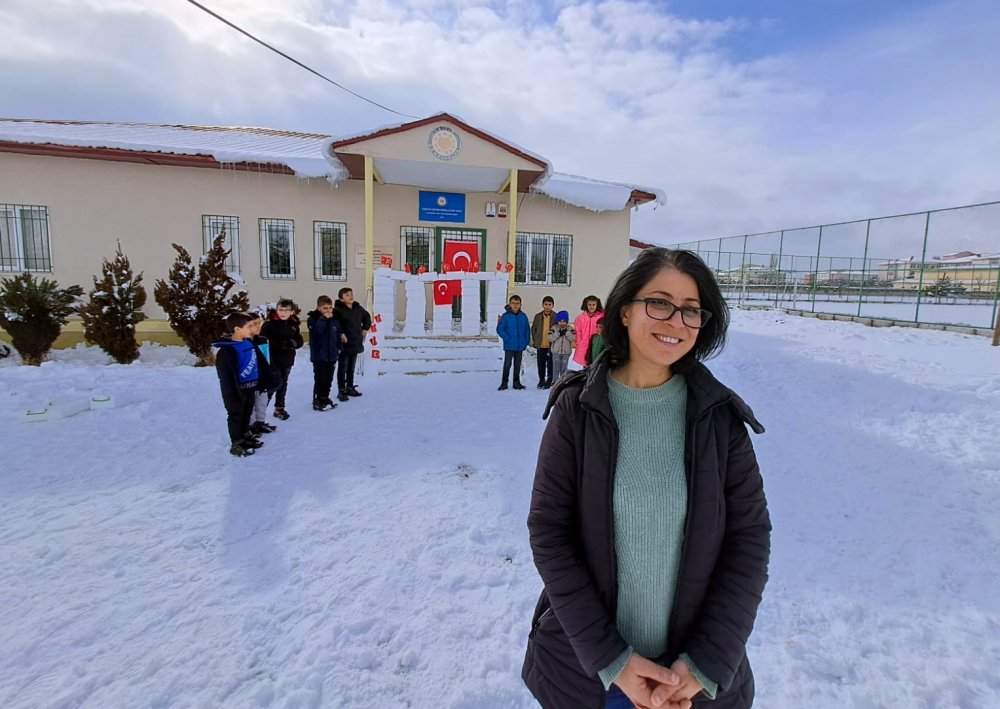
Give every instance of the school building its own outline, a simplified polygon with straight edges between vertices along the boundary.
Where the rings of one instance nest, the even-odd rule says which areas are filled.
[[[224,229],[232,273],[239,274],[254,305],[292,297],[305,311],[313,308],[316,297],[350,285],[368,309],[379,310],[375,271],[387,268],[392,278],[392,323],[436,321],[444,303],[467,332],[473,310],[459,305],[469,297],[475,272],[482,291],[474,301],[485,333],[498,313],[490,312],[512,291],[521,295],[529,314],[537,309],[544,294],[554,296],[557,307],[575,314],[586,294],[605,296],[614,278],[630,262],[630,212],[641,205],[666,201],[660,190],[557,173],[547,159],[445,113],[428,118],[342,137],[257,128],[11,119],[0,119],[0,277],[27,271],[90,290],[103,258],[111,258],[119,241],[137,273],[142,271],[149,298],[145,310],[150,319],[139,326],[139,339],[173,342],[163,313],[151,298],[154,280],[165,278],[176,255],[170,244],[177,242],[197,257]],[[441,286],[449,273],[463,275],[464,297]]]

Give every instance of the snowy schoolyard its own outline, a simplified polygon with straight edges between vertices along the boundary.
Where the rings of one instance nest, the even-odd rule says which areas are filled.
[[[145,346],[136,365],[112,365],[93,347],[59,352],[39,369],[0,359],[0,419],[4,443],[0,466],[0,707],[400,707],[461,709],[534,706],[519,678],[524,641],[540,584],[530,559],[525,522],[544,400],[528,361],[525,391],[496,392],[499,375],[386,376],[360,384],[365,395],[328,412],[310,411],[311,371],[305,354],[294,368],[287,406],[292,415],[251,459],[229,457],[224,415],[214,369],[194,369],[184,349]],[[797,318],[772,311],[736,312],[728,348],[711,368],[748,401],[769,432],[755,438],[774,525],[770,580],[749,650],[757,679],[758,707],[808,709],[855,707],[1000,707],[1000,352],[983,337]],[[116,406],[51,421],[25,423],[23,411],[43,401],[111,395]]]

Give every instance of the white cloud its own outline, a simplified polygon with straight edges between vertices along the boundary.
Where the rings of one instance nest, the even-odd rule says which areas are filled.
[[[940,4],[889,26],[866,28],[833,43],[740,63],[726,49],[730,38],[755,29],[742,20],[694,21],[675,18],[663,4],[622,0],[541,3],[476,0],[295,0],[279,4],[264,0],[210,0],[211,8],[346,86],[390,107],[421,117],[444,109],[549,158],[559,171],[662,187],[670,196],[668,207],[636,214],[633,233],[641,239],[659,241],[787,227],[1000,197],[995,177],[1000,148],[994,117],[1000,114],[1000,64],[994,38],[1000,30],[1000,8],[988,0],[963,0]],[[185,3],[144,0],[9,0],[0,14],[10,40],[0,46],[0,87],[8,115],[254,125],[344,134],[402,120],[336,90]]]

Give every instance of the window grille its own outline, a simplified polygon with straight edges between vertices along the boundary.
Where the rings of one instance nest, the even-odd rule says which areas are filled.
[[[567,286],[571,285],[572,236],[563,234],[551,234],[528,232],[518,232],[515,247],[515,283],[530,285],[563,285]]]
[[[295,278],[294,248],[294,221],[287,219],[280,219],[260,218],[259,223],[261,254],[261,277],[267,279],[286,279],[290,280]]]
[[[52,268],[47,207],[41,206],[6,204],[0,204],[0,271],[25,272],[51,272]]]
[[[409,264],[412,272],[416,273],[421,264],[430,271],[433,264],[433,253],[434,229],[429,227],[422,227],[402,226],[401,231],[401,241],[403,257],[403,263]]]
[[[239,218],[232,216],[210,215],[203,215],[202,219],[204,251],[205,254],[210,250],[219,234],[225,231],[225,239],[222,246],[229,251],[226,261],[226,270],[231,273],[240,273],[239,222]]]
[[[316,221],[314,225],[314,240],[315,256],[314,279],[319,280],[347,280],[346,255],[346,224],[338,222]]]

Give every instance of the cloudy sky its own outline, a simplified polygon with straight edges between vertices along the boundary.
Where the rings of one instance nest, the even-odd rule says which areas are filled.
[[[443,110],[548,158],[557,171],[662,188],[669,194],[667,207],[643,208],[633,219],[634,237],[661,243],[1000,200],[1000,3],[995,0],[688,0],[657,2],[612,0],[202,0],[203,4],[360,94],[402,113],[420,118]],[[0,117],[87,119],[269,127],[341,135],[407,120],[349,95],[259,46],[184,0],[0,0]]]

